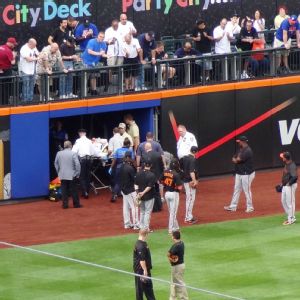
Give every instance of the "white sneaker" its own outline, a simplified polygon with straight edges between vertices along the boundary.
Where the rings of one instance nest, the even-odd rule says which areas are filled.
[[[252,207],[250,207],[246,209],[245,212],[248,213],[254,212],[254,208]]]
[[[72,93],[71,93],[66,96],[69,98],[78,98],[78,95],[76,95]]]
[[[66,95],[62,95],[61,94],[60,99],[66,99],[68,97]]]
[[[236,210],[237,209],[229,206],[224,206],[224,210],[229,211],[235,212]]]
[[[247,71],[243,71],[243,73],[241,75],[241,79],[249,79],[250,78],[246,72]]]

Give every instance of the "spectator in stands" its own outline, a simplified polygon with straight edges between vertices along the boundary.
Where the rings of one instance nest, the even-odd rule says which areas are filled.
[[[67,31],[68,22],[66,19],[62,19],[61,21],[60,19],[59,27],[54,30],[48,38],[48,41],[49,45],[56,43],[59,45],[60,45],[65,42],[68,36],[68,29]]]
[[[79,58],[76,54],[75,45],[75,41],[73,37],[68,37],[66,41],[60,46],[60,50],[65,69],[69,70],[67,71],[73,71],[74,69],[74,62],[79,60]],[[73,74],[70,72],[66,75],[62,75],[60,78],[59,85],[59,90],[60,98],[62,99],[71,98],[75,98],[78,96],[73,94]]]
[[[111,27],[107,28],[105,32],[105,37],[104,41],[106,42],[108,46],[107,53],[108,58],[107,59],[107,65],[109,66],[122,65],[124,57],[120,55],[120,47],[122,44],[122,39],[119,30],[118,31],[119,25],[119,21],[116,19],[114,19],[111,24]]]
[[[241,29],[240,37],[241,39],[241,47],[242,51],[251,51],[252,49],[253,43],[258,40],[258,35],[256,30],[253,26],[253,24],[251,20],[247,20],[246,22],[246,26]],[[248,74],[247,73],[249,63],[249,59],[248,58],[244,58],[243,71],[241,75],[241,79],[245,79],[249,78]]]
[[[6,79],[1,78],[1,77],[12,76],[12,66],[15,65],[16,61],[16,57],[17,53],[14,50],[17,45],[17,41],[14,37],[10,37],[9,39],[8,37],[6,44],[0,46],[0,89],[1,89],[0,96],[3,99],[0,99],[0,103],[3,104],[7,104],[9,100],[10,94],[10,89],[11,79]]]
[[[284,48],[288,50],[290,49],[291,45],[291,40],[292,34],[299,30],[300,28],[299,24],[297,21],[297,15],[293,15],[287,19],[284,19],[276,33],[274,41],[274,48]],[[278,51],[276,54],[276,60],[277,72],[280,73],[289,73],[290,71],[288,63],[288,59],[289,53],[288,51]],[[282,57],[283,66],[281,69],[281,58]]]
[[[96,38],[89,40],[89,41],[83,54],[82,55],[82,59],[85,67],[91,69],[92,69],[96,68],[98,63],[104,58],[107,57],[106,51],[107,49],[107,45],[104,41],[104,32],[99,32],[98,36]],[[97,95],[97,80],[95,72],[92,72],[90,75],[91,95]]]
[[[274,27],[276,30],[279,29],[281,24],[284,20],[289,18],[289,15],[285,14],[287,13],[287,10],[285,6],[280,6],[279,8],[279,12],[277,16],[275,17],[274,22]]]
[[[71,16],[69,16],[67,20],[67,22],[68,26],[67,24],[68,37],[69,37],[73,36],[71,37],[75,38],[75,31],[79,24],[79,21],[74,18]]]
[[[270,62],[267,56],[265,56],[264,52],[257,52],[252,54],[249,62],[251,75],[255,77],[260,76],[264,76],[268,74],[269,72],[270,66]],[[252,50],[256,50],[265,49],[265,40],[263,39],[258,39],[253,42]]]
[[[156,47],[155,49],[151,51],[151,61],[153,65],[156,65],[158,59],[159,60],[168,59],[168,55],[165,51],[163,42],[160,41],[156,43]],[[172,79],[175,76],[176,70],[175,68],[165,64],[161,64],[162,80],[163,80],[162,85],[163,86],[165,86],[167,81],[168,80]],[[157,73],[157,69],[156,67],[156,71]]]
[[[144,90],[145,88],[145,70],[144,66],[151,58],[151,51],[155,49],[156,47],[155,36],[153,31],[149,31],[138,36],[138,40],[140,44],[142,51],[143,60],[141,62],[140,66],[139,75],[137,79],[137,86],[138,90]]]
[[[109,139],[108,148],[108,155],[111,156],[117,149],[122,147],[122,142],[121,144],[120,137],[119,128],[117,127],[116,126],[113,130],[113,136]]]
[[[252,17],[249,17],[247,14],[243,19],[242,17],[241,24],[241,28],[246,27],[246,22],[248,21],[252,21],[252,22],[254,21],[250,18]]]
[[[45,93],[45,88],[42,84],[41,77],[41,75],[46,74],[50,75],[53,73],[53,69],[58,65],[63,71],[63,72],[67,73],[68,71],[64,66],[59,48],[58,44],[56,43],[52,43],[52,44],[43,48],[39,56],[37,63],[37,72],[38,76],[37,83],[39,88],[40,96],[42,97]],[[49,100],[53,100],[50,96]]]
[[[264,33],[262,33],[260,32],[265,30],[265,19],[263,18],[261,13],[260,10],[256,10],[254,15],[254,19],[253,26],[256,30],[258,33],[258,34],[259,39],[264,39]]]
[[[125,41],[122,45],[122,53],[124,57],[124,64],[125,90],[126,92],[135,90],[135,80],[138,74],[139,70],[139,63],[143,61],[142,52],[141,46],[140,45],[138,39],[134,38],[131,34],[127,34],[126,36],[125,34]]]
[[[194,57],[201,56],[200,52],[193,48],[191,42],[185,42],[184,46],[176,50],[174,57],[175,58]],[[192,83],[201,79],[200,77],[201,73],[201,69],[200,65],[196,64],[196,60],[191,60],[190,63],[190,67],[191,83]],[[176,73],[178,74],[180,82],[183,82],[185,75],[186,70],[185,67],[184,62],[179,62],[176,66]]]
[[[211,43],[214,39],[213,38],[210,34],[210,30],[206,27],[206,24],[204,20],[198,20],[192,34],[193,40],[195,43],[195,49],[201,53],[205,56],[207,55],[211,55]],[[212,69],[212,61],[208,59],[204,63],[204,67],[206,79],[206,81],[210,79],[210,72]]]
[[[140,143],[140,135],[139,128],[135,121],[134,120],[132,115],[130,114],[126,114],[124,117],[124,121],[127,126],[127,133],[131,136],[133,143],[133,148],[136,153],[138,147]]]
[[[37,60],[38,60],[39,52],[36,47],[37,43],[35,39],[31,38],[25,45],[23,45],[20,51],[20,57],[19,72],[22,77],[22,100],[26,102],[27,101],[33,101],[34,92],[35,78],[35,72]]]
[[[237,13],[234,13],[229,22],[227,22],[226,27],[226,31],[228,32],[234,37],[238,36],[241,30],[241,28],[239,24],[239,17]]]
[[[231,53],[231,47],[230,43],[233,39],[233,37],[232,32],[230,32],[226,31],[226,28],[227,22],[226,18],[224,18],[220,21],[220,25],[215,28],[213,32],[213,36],[215,43],[215,53],[218,54],[222,54]]]
[[[85,50],[87,46],[89,41],[97,37],[98,35],[98,30],[96,26],[97,25],[92,24],[88,19],[85,19],[83,23],[77,26],[74,32],[75,37],[76,41],[79,45],[81,50],[83,51]]]
[[[132,22],[127,20],[127,15],[125,14],[121,14],[120,16],[120,20],[118,28],[119,33],[123,40],[127,34],[136,35],[137,31],[133,23]]]

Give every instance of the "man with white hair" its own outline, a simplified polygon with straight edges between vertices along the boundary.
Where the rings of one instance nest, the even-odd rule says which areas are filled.
[[[190,150],[192,146],[198,147],[197,141],[195,137],[192,133],[188,132],[185,126],[183,125],[179,125],[178,128],[179,138],[177,142],[177,154],[179,159],[181,159],[185,156],[189,155],[190,154]]]
[[[37,43],[35,39],[31,38],[30,38],[27,43],[23,45],[20,51],[20,61],[19,70],[20,74],[22,77],[22,100],[25,101],[32,101],[33,99],[34,88],[35,80],[34,76],[35,74],[35,69],[38,58],[39,52],[36,47]]]

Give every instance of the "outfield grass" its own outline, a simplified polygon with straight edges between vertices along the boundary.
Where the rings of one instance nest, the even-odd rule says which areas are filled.
[[[281,226],[282,216],[276,216],[202,225],[189,227],[182,230],[183,236],[186,246],[186,284],[246,299],[288,299],[292,300],[300,299],[300,230],[300,226],[296,224],[287,227]],[[0,299],[11,300],[19,299],[26,300],[66,300],[89,299],[106,300],[129,300],[134,299],[134,285],[132,277],[92,267],[15,249],[0,250]],[[110,238],[103,238],[64,243],[51,244],[33,247],[37,249],[86,261],[101,264],[128,271],[132,271],[132,250],[137,234]],[[151,275],[168,280],[170,276],[170,268],[166,258],[166,252],[171,244],[171,240],[165,231],[157,231],[149,236],[149,244],[151,249],[154,268]],[[157,300],[167,300],[169,289],[167,285],[155,282],[154,287]],[[215,296],[189,291],[190,299],[223,299]]]

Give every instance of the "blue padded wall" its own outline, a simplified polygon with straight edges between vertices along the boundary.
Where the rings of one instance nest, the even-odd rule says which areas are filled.
[[[12,198],[24,198],[42,196],[48,194],[49,176],[49,112],[43,113],[35,113],[15,115],[11,115],[11,161],[12,183]]]

